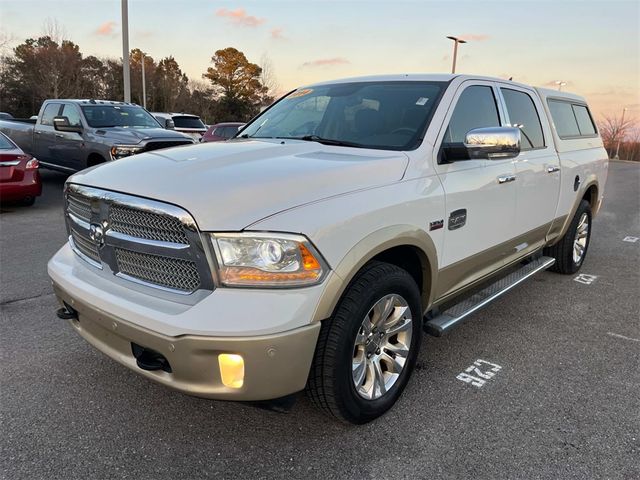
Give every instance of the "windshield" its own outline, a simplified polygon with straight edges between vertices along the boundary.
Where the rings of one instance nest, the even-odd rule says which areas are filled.
[[[172,119],[176,128],[204,129],[206,128],[205,126],[199,117],[183,116],[173,116]]]
[[[334,84],[296,90],[267,110],[243,130],[240,138],[295,138],[337,145],[393,150],[409,150],[418,147],[444,86],[445,82],[390,81]]]
[[[82,105],[82,110],[89,126],[95,128],[118,127],[149,128],[161,128],[159,124],[152,115],[142,108],[137,106],[121,105]]]

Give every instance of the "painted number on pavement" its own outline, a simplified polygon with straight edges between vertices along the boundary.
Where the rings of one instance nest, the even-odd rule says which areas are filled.
[[[478,359],[470,366],[465,369],[465,371],[457,375],[457,379],[464,382],[479,388],[485,385],[486,382],[492,378],[501,370],[502,366],[480,359]]]
[[[584,274],[580,274],[574,278],[574,281],[587,285],[590,285],[599,277],[595,275]]]
[[[628,242],[633,243],[637,242],[639,239],[638,237],[628,236],[626,236],[623,240],[624,242]]]

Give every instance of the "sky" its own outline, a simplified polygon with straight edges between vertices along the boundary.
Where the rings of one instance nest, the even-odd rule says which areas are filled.
[[[173,55],[190,79],[201,80],[216,50],[231,46],[243,51],[250,61],[258,64],[266,55],[283,92],[304,84],[335,78],[374,74],[423,72],[427,73],[450,72],[453,42],[446,35],[460,36],[469,41],[459,49],[457,72],[502,77],[533,85],[555,88],[558,81],[566,82],[562,89],[586,96],[596,116],[621,114],[623,108],[627,108],[626,118],[640,119],[640,0],[571,0],[431,1],[427,0],[345,1],[310,0],[286,1],[259,0],[234,2],[206,0],[129,0],[130,48],[139,48],[156,59]],[[38,37],[46,22],[56,22],[81,49],[84,55],[122,57],[121,0],[0,0],[0,35],[12,40],[9,46],[14,46],[29,37]]]

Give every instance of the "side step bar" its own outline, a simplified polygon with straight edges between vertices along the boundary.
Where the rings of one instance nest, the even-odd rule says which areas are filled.
[[[424,327],[425,331],[430,334],[436,336],[441,336],[455,326],[461,323],[472,314],[501,296],[513,288],[539,272],[547,269],[555,263],[555,258],[542,256],[524,265],[519,269],[485,288],[470,297],[429,319],[425,322]]]

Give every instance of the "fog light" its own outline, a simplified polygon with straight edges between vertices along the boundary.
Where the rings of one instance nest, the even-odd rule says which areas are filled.
[[[242,356],[237,354],[220,354],[218,357],[221,376],[223,384],[228,387],[233,388],[240,388],[243,386],[244,376],[244,361]]]

